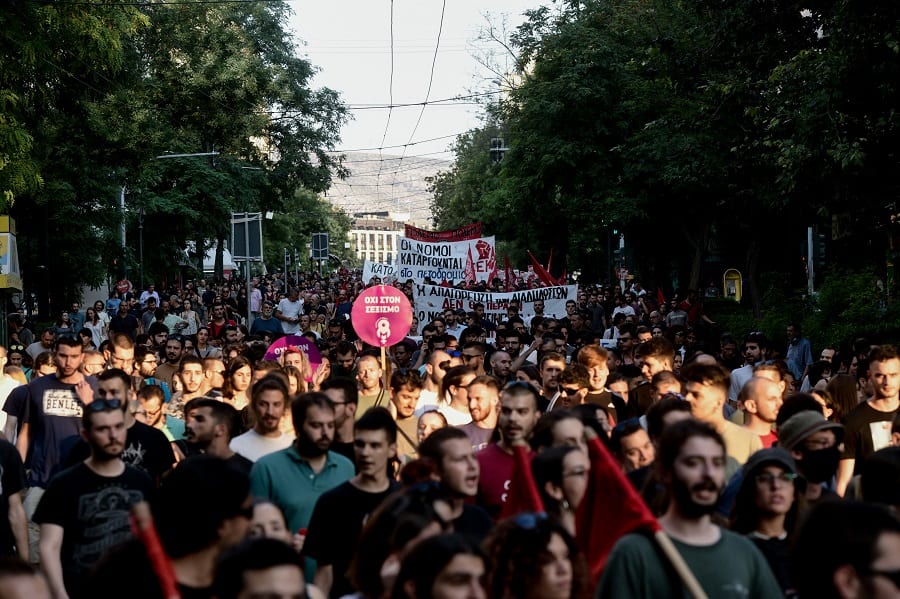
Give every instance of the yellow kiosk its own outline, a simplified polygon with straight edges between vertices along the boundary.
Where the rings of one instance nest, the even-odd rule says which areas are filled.
[[[742,275],[737,269],[727,269],[723,275],[723,297],[735,300],[735,301],[740,302],[742,297]]]

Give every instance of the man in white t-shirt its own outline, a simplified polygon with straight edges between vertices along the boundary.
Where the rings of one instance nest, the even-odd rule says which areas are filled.
[[[276,308],[275,317],[281,321],[283,331],[286,336],[292,334],[299,335],[301,332],[300,323],[300,316],[303,312],[303,300],[299,298],[299,294],[296,288],[291,288],[288,293],[288,297],[281,300]]]
[[[229,446],[231,450],[254,462],[266,455],[289,447],[295,436],[286,434],[279,428],[288,403],[288,388],[279,376],[267,375],[254,384],[250,405],[255,417],[255,424],[252,429],[232,439]]]

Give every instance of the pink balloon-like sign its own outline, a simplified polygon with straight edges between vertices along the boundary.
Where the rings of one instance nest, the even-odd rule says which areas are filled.
[[[358,336],[367,343],[376,347],[387,347],[395,344],[404,339],[410,329],[413,315],[412,306],[403,292],[393,286],[377,285],[364,290],[354,302],[351,313],[351,322]]]
[[[280,361],[280,358],[285,351],[290,348],[295,348],[304,352],[308,357],[312,371],[315,372],[316,368],[321,364],[322,360],[320,352],[314,343],[306,337],[295,335],[287,335],[276,340],[268,347],[265,356],[266,360]]]

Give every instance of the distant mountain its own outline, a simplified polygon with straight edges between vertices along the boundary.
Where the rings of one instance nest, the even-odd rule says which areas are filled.
[[[430,226],[432,194],[428,193],[425,178],[434,175],[439,171],[449,169],[452,161],[444,159],[431,159],[427,157],[401,157],[397,155],[370,153],[347,153],[345,165],[352,172],[346,180],[335,179],[326,195],[327,199],[350,214],[376,211],[409,212],[412,224],[419,226]]]

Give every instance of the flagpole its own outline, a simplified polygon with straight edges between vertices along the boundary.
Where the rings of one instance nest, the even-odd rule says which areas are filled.
[[[663,530],[659,530],[654,533],[654,537],[660,548],[672,565],[690,595],[695,599],[707,599],[707,595],[703,589],[687,564],[672,542],[667,533]]]

